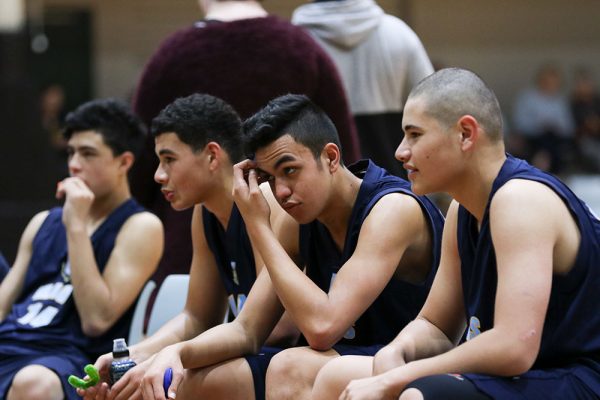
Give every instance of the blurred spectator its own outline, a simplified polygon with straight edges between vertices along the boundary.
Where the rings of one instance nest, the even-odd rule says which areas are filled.
[[[600,95],[589,71],[581,69],[576,72],[571,101],[571,109],[575,120],[576,128],[576,135],[579,154],[582,156],[583,167],[591,172],[600,173]]]
[[[541,169],[557,174],[563,172],[566,163],[570,161],[573,154],[575,126],[567,98],[561,93],[562,81],[561,73],[555,65],[549,64],[539,69],[535,81],[535,86],[521,92],[516,100],[513,112],[513,122],[516,132],[525,138],[527,157],[531,163]]]
[[[401,165],[394,157],[394,153],[402,138],[401,122],[404,103],[412,87],[423,78],[433,72],[433,67],[421,42],[415,33],[406,23],[394,16],[386,14],[373,0],[317,0],[312,3],[303,5],[297,8],[292,17],[292,22],[307,29],[331,56],[336,63],[342,77],[358,130],[363,156],[370,158],[393,174],[405,175]]]
[[[206,93],[221,98],[233,106],[242,118],[247,118],[264,106],[271,99],[287,93],[305,93],[330,116],[338,129],[347,162],[353,162],[360,157],[357,134],[335,65],[321,47],[303,30],[275,16],[270,16],[257,0],[203,0],[198,3],[206,18],[191,26],[183,28],[166,39],[151,58],[145,68],[134,97],[134,108],[147,124],[168,104],[175,99],[197,92]],[[154,153],[154,141],[149,137],[144,153],[133,169],[132,190],[137,199],[160,217],[165,226],[165,252],[158,271],[153,279],[160,283],[168,273],[189,273],[192,251],[190,232],[191,210],[174,211],[164,199],[152,177],[159,162]]]
[[[63,87],[59,84],[51,84],[44,89],[40,95],[40,108],[41,124],[46,134],[51,147],[54,151],[54,160],[56,167],[57,180],[66,177],[68,173],[66,165],[67,155],[67,143],[62,134],[62,129],[65,113],[65,92]]]

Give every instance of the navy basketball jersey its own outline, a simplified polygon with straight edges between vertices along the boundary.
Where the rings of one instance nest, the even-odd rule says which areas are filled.
[[[209,247],[215,258],[224,287],[229,295],[230,310],[234,318],[239,313],[256,278],[256,271],[254,255],[243,219],[235,203],[232,209],[227,228],[223,228],[216,216],[204,207],[202,214],[205,236]]]
[[[426,280],[420,284],[416,285],[393,278],[378,297],[348,331],[339,343],[358,346],[368,346],[378,344],[388,344],[406,324],[415,318],[423,305],[432,283],[439,261],[440,243],[444,219],[438,208],[428,198],[418,196],[411,192],[409,182],[390,174],[370,161],[362,160],[349,167],[350,172],[363,179],[349,221],[343,250],[340,252],[326,227],[317,221],[300,226],[300,252],[309,277],[324,291],[328,292],[331,283],[342,266],[352,255],[356,247],[361,227],[374,205],[384,196],[391,193],[400,193],[408,195],[417,200],[426,216],[433,239],[432,244],[433,249],[431,269]]]
[[[7,343],[31,342],[50,346],[76,346],[89,355],[95,357],[111,350],[113,338],[127,336],[133,311],[133,306],[104,334],[97,338],[86,337],[81,328],[81,322],[72,296],[71,271],[68,258],[66,234],[62,219],[62,208],[55,208],[50,210],[33,240],[31,260],[26,275],[22,291],[5,320],[0,323],[0,345]],[[129,199],[113,211],[91,236],[91,240],[95,258],[99,271],[103,271],[113,249],[116,238],[122,226],[130,216],[144,210],[133,199]]]
[[[584,202],[577,198],[567,186],[554,177],[535,168],[523,161],[508,155],[506,160],[493,184],[479,232],[476,218],[461,206],[458,213],[458,225],[457,232],[466,315],[469,319],[469,326],[464,339],[468,340],[480,333],[493,327],[494,309],[497,280],[496,259],[490,232],[489,207],[493,197],[499,188],[511,179],[523,179],[537,181],[549,187],[563,200],[580,228],[581,242],[574,266],[567,275],[553,275],[550,300],[543,331],[539,355],[532,369],[543,369],[570,366],[573,374],[600,396],[600,223]],[[485,391],[488,386],[495,396],[509,396],[509,391],[503,392],[495,386],[503,386],[489,379],[467,374]]]

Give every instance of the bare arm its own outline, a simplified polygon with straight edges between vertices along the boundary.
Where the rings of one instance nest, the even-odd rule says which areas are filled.
[[[282,314],[283,309],[272,286],[267,272],[264,268],[255,282],[241,311],[233,322],[218,325],[204,332],[193,339],[166,347],[155,356],[143,379],[142,391],[150,397],[152,393],[162,393],[163,374],[167,367],[171,367],[173,371],[173,382],[170,390],[176,392],[179,384],[183,378],[183,369],[193,369],[203,367],[227,360],[258,352]]]
[[[465,328],[465,320],[459,260],[456,236],[457,226],[457,203],[453,203],[450,207],[444,227],[440,265],[435,277],[432,287],[425,303],[418,317],[406,326],[392,342],[377,353],[374,359],[373,370],[376,375],[406,363],[440,354],[449,350],[457,344]]]
[[[288,229],[288,235],[279,235],[281,244],[286,250],[288,254],[298,254],[298,225],[279,205],[273,195],[271,188],[266,182],[259,186],[269,205],[271,211],[270,216],[270,222],[276,233]],[[286,347],[293,346],[297,341],[300,336],[300,332],[289,313],[285,311],[266,341],[265,346]],[[257,248],[253,245],[253,251],[255,255],[255,261],[257,269],[257,277],[264,266],[264,262]],[[283,242],[284,238],[289,240]]]
[[[434,357],[418,360],[379,375],[374,384],[383,385],[390,394],[398,395],[406,384],[420,377],[441,373],[478,373],[502,376],[514,376],[526,372],[533,364],[538,354],[543,326],[550,294],[553,269],[553,250],[557,243],[565,217],[570,218],[562,201],[550,189],[539,183],[515,180],[508,183],[496,193],[491,205],[490,212],[491,233],[496,253],[498,278],[493,328],[449,351]]]
[[[396,193],[384,196],[373,208],[363,224],[355,251],[351,257],[341,268],[328,293],[323,291],[299,269],[282,244],[290,240],[274,233],[266,217],[266,202],[256,184],[255,174],[250,170],[248,186],[243,178],[242,164],[234,166],[235,181],[234,186],[234,196],[247,224],[249,234],[264,260],[275,289],[281,301],[302,333],[313,348],[320,350],[328,349],[337,342],[382,291],[396,270],[405,250],[426,226],[425,219],[418,203],[412,197]],[[282,235],[291,234],[292,229],[281,229]],[[403,226],[399,231],[396,226]]]
[[[163,248],[163,234],[162,225],[156,216],[146,212],[133,215],[123,224],[116,238],[113,249],[102,274],[98,269],[88,231],[89,211],[95,196],[79,178],[68,178],[59,184],[58,195],[67,196],[63,211],[63,221],[66,231],[69,261],[71,265],[71,280],[73,287],[73,297],[81,319],[82,329],[87,335],[96,336],[103,334],[117,321],[134,301],[147,280],[157,267]]]
[[[0,321],[5,319],[15,301],[21,292],[23,287],[28,266],[30,262],[33,250],[32,245],[34,238],[43,222],[49,213],[45,211],[37,214],[30,220],[21,237],[16,258],[14,263],[9,272],[0,285]]]
[[[152,336],[132,347],[131,354],[143,360],[167,346],[176,343],[191,339],[214,326],[220,324],[225,316],[227,305],[227,294],[224,287],[213,255],[209,248],[205,237],[202,216],[202,206],[198,205],[194,207],[191,229],[193,252],[188,293],[184,310],[162,327]]]

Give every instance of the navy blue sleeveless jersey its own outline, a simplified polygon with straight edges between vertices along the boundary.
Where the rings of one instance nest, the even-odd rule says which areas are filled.
[[[508,398],[515,393],[515,385],[523,385],[518,390],[527,398],[551,398],[542,396],[544,387],[548,387],[551,381],[560,382],[550,391],[552,398],[575,398],[567,393],[560,392],[561,380],[567,376],[575,382],[580,382],[600,396],[600,223],[584,202],[577,198],[568,187],[553,176],[539,170],[523,161],[508,155],[506,160],[494,182],[479,231],[476,218],[461,206],[458,212],[458,223],[457,234],[466,314],[469,319],[469,325],[464,339],[469,340],[481,332],[492,328],[493,324],[497,277],[495,252],[491,238],[489,221],[489,209],[492,198],[499,188],[512,179],[525,179],[539,182],[549,187],[563,200],[580,228],[581,242],[574,266],[567,275],[553,275],[550,300],[543,330],[540,351],[531,371],[518,378],[502,379],[491,379],[488,375],[466,374],[480,389],[496,398]],[[526,393],[539,397],[526,397]]]
[[[215,215],[203,207],[202,215],[205,235],[208,245],[215,258],[224,287],[229,295],[230,310],[234,317],[239,313],[256,278],[256,271],[254,255],[243,219],[235,203],[232,209],[227,228],[225,230]]]
[[[416,285],[393,278],[378,297],[362,315],[339,343],[356,346],[369,346],[379,344],[388,344],[399,332],[407,324],[415,318],[423,305],[432,283],[439,261],[441,235],[443,228],[444,218],[440,211],[428,198],[415,195],[410,189],[410,183],[398,177],[391,175],[384,169],[367,160],[362,160],[349,167],[350,172],[363,179],[349,221],[343,251],[340,252],[326,227],[317,221],[300,226],[300,252],[308,275],[323,291],[327,292],[334,277],[347,260],[352,256],[357,244],[361,227],[374,205],[384,196],[391,193],[402,193],[415,198],[419,203],[428,222],[432,237],[433,252],[431,269],[425,281]]]
[[[72,296],[73,288],[70,278],[71,273],[67,250],[66,232],[62,220],[62,208],[55,208],[50,210],[33,240],[31,260],[26,273],[23,289],[5,320],[0,323],[0,348],[9,344],[13,347],[23,343],[42,344],[48,348],[76,346],[92,358],[111,350],[113,338],[127,337],[133,312],[134,305],[104,334],[96,338],[86,337],[81,328],[81,322]],[[129,199],[114,210],[92,235],[91,240],[95,258],[99,271],[103,271],[114,247],[115,240],[122,226],[130,216],[144,210],[133,199]]]

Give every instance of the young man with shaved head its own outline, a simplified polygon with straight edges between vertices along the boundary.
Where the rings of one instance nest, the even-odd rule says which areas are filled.
[[[447,192],[455,199],[448,212],[442,244],[441,262],[432,289],[419,316],[404,329],[393,342],[373,357],[351,357],[334,360],[320,371],[313,393],[313,398],[355,400],[380,399],[423,400],[456,398],[465,399],[597,399],[600,394],[600,314],[597,309],[600,299],[600,222],[587,206],[555,177],[505,153],[500,108],[495,95],[477,75],[467,70],[453,68],[440,70],[422,81],[409,95],[403,119],[405,137],[396,152],[396,157],[403,162],[415,192],[421,194],[439,191]]]

